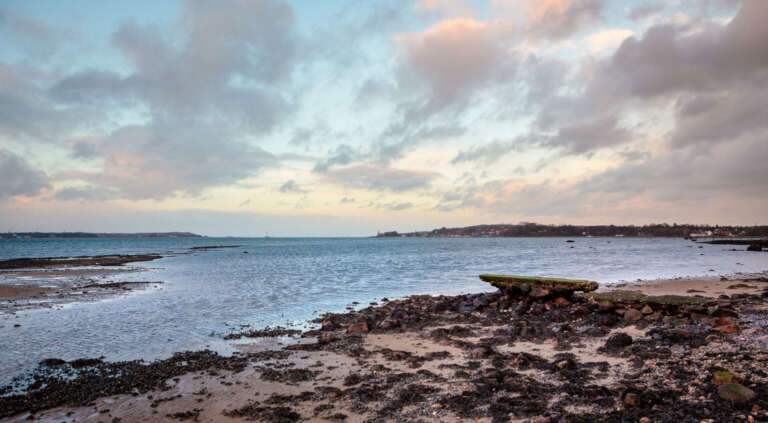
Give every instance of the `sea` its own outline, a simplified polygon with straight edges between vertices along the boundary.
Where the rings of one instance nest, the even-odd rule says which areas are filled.
[[[768,253],[745,252],[743,246],[711,245],[673,238],[574,238],[572,243],[565,238],[118,238],[0,239],[0,258],[82,256],[113,254],[162,253],[168,257],[153,261],[127,265],[142,271],[114,274],[107,279],[117,281],[162,281],[162,289],[150,289],[103,301],[74,303],[51,309],[38,309],[0,315],[0,386],[31,371],[44,358],[72,359],[102,357],[107,360],[150,360],[168,357],[177,351],[211,349],[228,355],[246,340],[224,341],[224,335],[244,329],[271,326],[311,327],[311,320],[326,312],[342,312],[348,307],[359,308],[386,297],[392,299],[417,294],[456,294],[494,291],[492,287],[477,278],[482,273],[533,275],[594,280],[606,285],[670,278],[748,274],[768,271]],[[233,248],[190,250],[191,246],[237,245]]]

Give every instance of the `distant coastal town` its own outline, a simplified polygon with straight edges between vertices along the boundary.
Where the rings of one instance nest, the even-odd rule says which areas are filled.
[[[733,237],[750,238],[762,238],[768,236],[768,225],[754,226],[727,226],[717,225],[671,224],[663,223],[638,226],[634,225],[593,225],[589,226],[567,225],[550,225],[525,222],[517,224],[499,224],[481,225],[453,228],[441,228],[428,231],[401,233],[396,231],[380,232],[375,236],[380,238],[403,237],[420,237],[424,238],[437,237],[469,238],[474,237],[652,237],[713,238],[729,238]]]

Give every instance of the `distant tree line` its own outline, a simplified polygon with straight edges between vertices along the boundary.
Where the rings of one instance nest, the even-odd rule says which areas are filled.
[[[703,235],[718,237],[768,237],[768,225],[756,226],[738,226],[702,225],[669,223],[649,224],[640,226],[632,225],[549,225],[524,222],[517,224],[503,224],[479,225],[456,228],[441,228],[430,231],[403,233],[394,231],[379,233],[376,237],[577,237],[581,236],[612,237],[684,237]]]

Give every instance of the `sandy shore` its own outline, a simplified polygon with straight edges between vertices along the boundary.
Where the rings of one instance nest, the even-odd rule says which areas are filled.
[[[51,361],[40,368],[39,381],[53,388],[22,396],[0,398],[0,415],[10,416],[0,422],[42,421],[49,422],[232,421],[296,422],[301,421],[381,422],[386,421],[571,422],[768,421],[768,303],[764,300],[768,279],[744,280],[707,279],[662,281],[614,289],[640,290],[649,295],[683,295],[704,297],[709,311],[643,307],[637,319],[624,308],[596,303],[580,297],[548,299],[506,298],[497,293],[450,297],[414,297],[400,301],[385,301],[356,312],[324,315],[321,330],[307,333],[301,338],[270,338],[261,343],[240,345],[241,352],[228,359],[209,352],[185,354],[147,366],[134,363],[64,362]],[[755,395],[727,396],[732,381]],[[72,382],[56,379],[63,371],[81,375]]]

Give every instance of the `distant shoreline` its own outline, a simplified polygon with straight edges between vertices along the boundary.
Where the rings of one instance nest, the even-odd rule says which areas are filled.
[[[43,238],[202,238],[205,236],[189,232],[171,232],[149,233],[101,233],[79,232],[8,232],[6,233],[0,233],[0,238],[7,239],[20,239]]]
[[[375,237],[382,238],[413,237],[426,238],[449,237],[460,238],[552,237],[595,237],[690,238],[731,238],[735,237],[746,238],[759,238],[768,237],[768,225],[756,226],[736,226],[677,224],[651,224],[639,226],[633,225],[548,225],[533,223],[522,223],[518,224],[491,224],[449,228],[444,227],[427,231],[420,231],[401,233],[396,231],[380,232]]]

